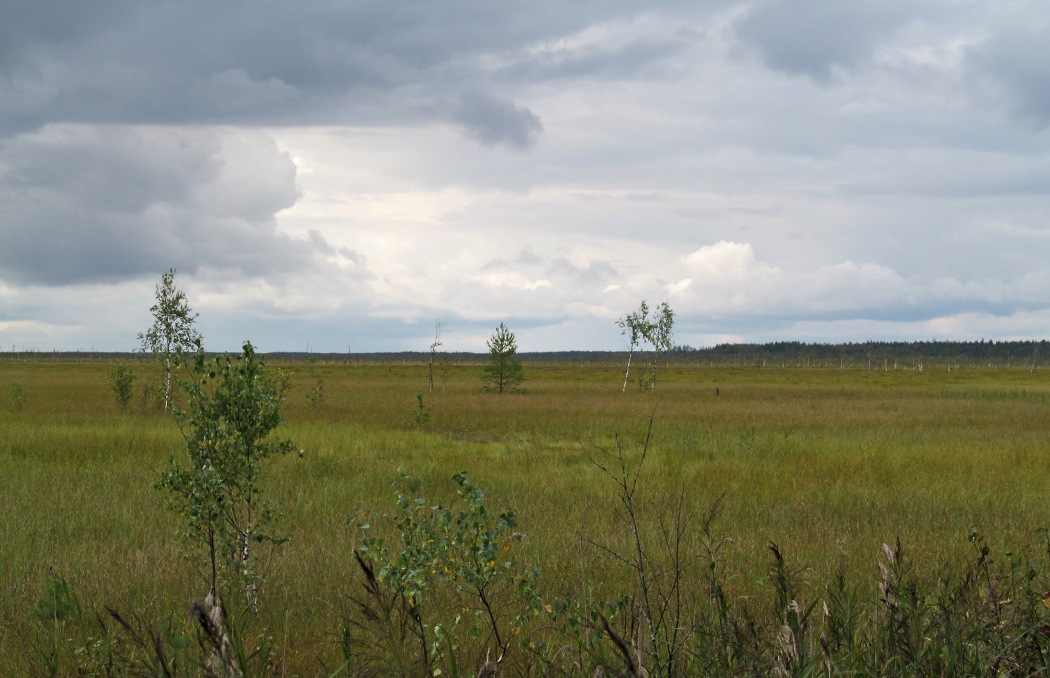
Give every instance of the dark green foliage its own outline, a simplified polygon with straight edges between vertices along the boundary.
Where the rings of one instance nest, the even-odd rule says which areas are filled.
[[[110,388],[119,407],[122,412],[126,411],[131,401],[134,394],[134,390],[135,374],[125,365],[121,363],[113,368],[109,375]]]
[[[65,621],[72,618],[79,619],[81,612],[79,602],[72,593],[65,578],[59,575],[53,575],[47,588],[38,602],[31,611],[31,616],[38,621],[44,623]]]
[[[501,322],[493,336],[486,342],[489,349],[489,358],[482,377],[486,385],[486,390],[494,391],[498,393],[515,390],[525,379],[523,368],[520,360],[517,355],[516,336]]]
[[[265,374],[263,364],[248,341],[243,347],[243,355],[236,362],[225,355],[210,360],[199,350],[193,363],[193,379],[182,384],[188,398],[189,411],[177,413],[187,447],[188,463],[185,467],[173,458],[170,469],[162,475],[159,486],[172,491],[175,507],[186,518],[186,536],[207,549],[211,591],[216,592],[219,581],[241,583],[249,601],[254,603],[259,575],[256,567],[255,548],[261,544],[278,545],[285,540],[268,532],[273,515],[261,500],[259,483],[264,461],[272,455],[290,452],[295,446],[288,440],[275,439],[272,434],[281,422],[284,383]]]
[[[711,347],[674,346],[670,351],[674,359],[688,363],[718,365],[757,365],[807,367],[863,367],[867,369],[942,369],[951,365],[968,367],[1022,368],[1035,371],[1042,366],[1041,356],[1045,357],[1050,349],[1049,341],[956,341],[941,341],[889,342],[881,341],[834,343],[774,342],[763,344],[722,344]]]
[[[12,397],[11,406],[13,411],[21,411],[25,405],[26,401],[26,394],[24,385],[20,382],[11,382],[11,389]]]
[[[515,531],[518,522],[513,508],[493,516],[484,504],[484,494],[463,472],[452,477],[457,488],[458,506],[431,505],[421,496],[411,496],[419,491],[420,481],[402,474],[401,484],[395,484],[396,510],[389,516],[398,534],[400,545],[390,547],[384,539],[370,536],[371,525],[359,526],[367,532],[355,554],[363,576],[364,597],[358,600],[360,614],[353,620],[357,633],[344,632],[344,637],[353,636],[348,652],[356,663],[398,675],[461,675],[460,664],[481,665],[481,656],[463,656],[471,645],[486,647],[485,661],[495,670],[505,659],[512,646],[520,641],[522,629],[542,605],[537,591],[538,571],[517,561],[511,552],[525,534]]]
[[[29,660],[35,675],[64,676],[132,676],[173,678],[177,676],[232,677],[248,675],[271,675],[267,660],[272,658],[265,644],[251,654],[244,651],[247,644],[228,618],[226,609],[210,594],[203,603],[193,603],[188,617],[180,614],[159,624],[138,615],[127,616],[107,606],[103,611],[84,611],[64,578],[56,575],[52,579],[38,604],[31,611],[36,633],[28,639]],[[190,641],[196,635],[196,648]]]
[[[328,393],[326,392],[323,380],[319,379],[314,387],[307,392],[306,397],[307,403],[313,411],[318,412],[323,410],[329,398]]]
[[[425,404],[424,393],[421,389],[417,394],[417,406],[414,415],[414,422],[418,425],[426,424],[430,418],[430,408]]]
[[[159,408],[163,408],[164,404],[164,385],[152,379],[144,379],[139,390],[139,408],[140,412],[145,413],[152,407]]]

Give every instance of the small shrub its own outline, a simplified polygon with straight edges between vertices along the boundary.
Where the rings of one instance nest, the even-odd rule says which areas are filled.
[[[323,410],[329,398],[324,386],[323,380],[318,380],[317,384],[307,392],[306,397],[307,402],[311,409],[317,412]]]
[[[430,408],[425,403],[423,390],[420,390],[417,394],[417,407],[414,413],[414,420],[417,425],[422,425],[427,423],[430,418]]]
[[[12,409],[17,412],[22,410],[24,408],[26,401],[26,394],[24,386],[21,382],[12,382],[11,386],[12,396]]]
[[[457,487],[458,507],[431,505],[421,496],[414,498],[405,492],[418,493],[420,480],[403,475],[395,487],[397,507],[391,517],[401,546],[390,548],[382,538],[370,536],[371,525],[358,526],[367,533],[354,555],[364,577],[365,596],[357,601],[361,615],[352,622],[358,633],[343,633],[350,641],[349,660],[380,671],[393,671],[400,675],[463,675],[459,665],[461,658],[483,667],[479,675],[493,675],[515,643],[520,643],[527,620],[543,608],[537,589],[539,572],[514,559],[511,548],[525,536],[516,530],[516,513],[511,508],[494,517],[484,504],[484,493],[462,472],[452,478]],[[472,654],[465,645],[468,641],[474,643]]]
[[[156,380],[148,379],[143,381],[140,388],[139,407],[140,412],[144,414],[151,408],[158,409],[163,408],[165,400],[164,389],[163,384],[159,383]]]
[[[260,479],[264,461],[272,455],[286,453],[294,449],[291,441],[274,438],[272,434],[281,422],[281,413],[287,381],[279,374],[275,380],[267,375],[250,342],[245,342],[240,360],[235,362],[225,355],[209,361],[201,350],[194,359],[193,381],[181,384],[187,393],[190,412],[177,413],[188,450],[189,464],[184,466],[172,458],[170,469],[161,476],[158,486],[171,491],[175,507],[186,520],[186,536],[206,549],[206,564],[210,572],[210,593],[218,595],[218,584],[239,585],[249,604],[254,607],[261,575],[256,565],[258,548],[263,545],[274,547],[284,542],[286,538],[267,533],[274,515],[261,500]]]
[[[30,611],[30,617],[34,624],[34,632],[29,641],[29,653],[35,666],[47,675],[61,675],[64,653],[64,646],[68,641],[66,628],[67,624],[79,624],[81,620],[81,612],[80,603],[71,591],[65,579],[59,575],[54,575],[39,600]]]
[[[109,375],[110,388],[117,402],[121,412],[126,411],[131,401],[134,394],[134,387],[135,375],[127,366],[121,363],[115,366]]]

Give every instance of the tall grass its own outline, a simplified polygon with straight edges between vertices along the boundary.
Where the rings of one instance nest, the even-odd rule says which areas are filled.
[[[612,598],[631,587],[631,574],[587,541],[627,545],[615,516],[616,490],[593,463],[620,440],[629,454],[644,441],[648,416],[655,418],[649,455],[641,473],[637,509],[643,521],[654,526],[673,513],[682,495],[687,510],[700,515],[723,496],[714,528],[727,545],[718,554],[727,597],[743,600],[767,590],[772,541],[796,573],[797,585],[814,601],[840,573],[869,601],[875,593],[882,544],[901,540],[916,577],[934,581],[948,564],[973,561],[970,527],[977,526],[993,552],[1043,552],[1041,530],[1050,525],[1050,475],[1043,457],[1050,441],[1050,379],[1044,371],[967,369],[945,372],[677,367],[663,370],[656,393],[618,392],[622,377],[614,366],[529,365],[525,393],[499,396],[482,392],[479,365],[453,365],[446,386],[424,394],[431,418],[416,422],[417,395],[427,382],[424,364],[352,366],[292,363],[277,365],[291,376],[285,434],[303,448],[305,457],[275,459],[264,491],[281,509],[281,528],[292,540],[273,560],[259,620],[282,644],[287,670],[309,675],[339,663],[334,637],[358,587],[353,551],[358,538],[347,517],[381,514],[391,505],[388,485],[401,467],[420,477],[442,500],[451,497],[448,478],[466,469],[497,506],[513,506],[527,535],[521,558],[540,567],[545,595],[555,600],[592,588],[595,596]],[[0,544],[0,582],[0,666],[22,666],[26,642],[25,618],[57,572],[83,600],[159,618],[184,616],[189,601],[203,595],[201,580],[177,535],[179,524],[153,486],[171,454],[181,454],[183,443],[173,419],[157,411],[120,413],[106,383],[111,364],[0,363]],[[704,535],[694,530],[682,537],[694,597],[704,590]],[[15,409],[9,383],[23,384],[25,405]],[[319,405],[306,397],[321,382],[327,398]],[[135,365],[140,384],[156,370],[153,365]]]

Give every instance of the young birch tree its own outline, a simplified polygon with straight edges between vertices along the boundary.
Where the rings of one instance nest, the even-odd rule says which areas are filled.
[[[274,515],[261,498],[261,479],[264,462],[271,456],[287,453],[295,449],[293,442],[273,435],[282,421],[281,412],[287,383],[279,376],[275,378],[266,373],[250,342],[244,342],[242,356],[235,361],[225,354],[209,360],[201,350],[193,358],[192,381],[180,382],[188,396],[188,411],[176,413],[187,447],[187,459],[182,464],[173,456],[169,469],[162,474],[158,486],[172,491],[174,506],[186,520],[186,536],[205,546],[211,594],[217,594],[220,583],[239,584],[254,609],[261,574],[256,565],[256,549],[263,545],[278,546],[287,539],[267,532]]]
[[[644,370],[640,383],[645,387],[655,390],[657,368],[661,355],[672,348],[672,338],[674,319],[674,312],[666,301],[651,309],[646,301],[642,300],[638,311],[628,314],[623,318],[616,321],[623,334],[628,337],[628,349],[627,364],[622,391],[626,391],[634,351],[643,341],[652,347],[653,355],[648,366],[651,372],[647,379]]]
[[[153,325],[144,333],[139,333],[138,338],[144,351],[148,351],[163,362],[165,370],[164,409],[169,411],[171,402],[172,380],[173,369],[178,366],[183,351],[189,350],[201,342],[202,336],[195,330],[195,322],[198,316],[190,310],[185,293],[175,285],[175,268],[163,273],[160,281],[156,286],[156,302],[150,309],[154,319]]]
[[[649,334],[645,337],[653,347],[654,354],[652,364],[651,389],[655,391],[657,367],[663,353],[672,349],[672,338],[674,319],[674,314],[666,300],[653,310],[653,316],[648,326]]]
[[[615,322],[621,329],[621,333],[628,337],[628,355],[622,392],[626,392],[633,354],[646,332],[649,310],[647,302],[643,300],[638,311],[633,313],[628,313],[623,319],[619,319]]]

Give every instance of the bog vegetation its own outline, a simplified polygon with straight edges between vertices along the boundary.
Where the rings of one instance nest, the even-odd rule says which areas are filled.
[[[111,361],[0,360],[0,582],[0,664],[8,675],[584,675],[1030,675],[1050,667],[1050,377],[1032,365],[906,369],[864,364],[711,366],[664,359],[658,390],[622,389],[623,363],[527,362],[528,390],[498,397],[483,390],[483,362],[441,364],[435,389],[431,355],[414,362],[291,361],[251,354],[199,365],[199,377],[171,394],[181,421],[164,409],[164,375],[143,356]],[[251,402],[262,402],[252,440],[303,453],[248,456],[245,433],[225,413],[251,411]],[[252,480],[234,498],[208,492],[220,472]],[[265,525],[240,523],[248,497],[267,512]],[[217,445],[233,454],[224,460],[208,454]]]

